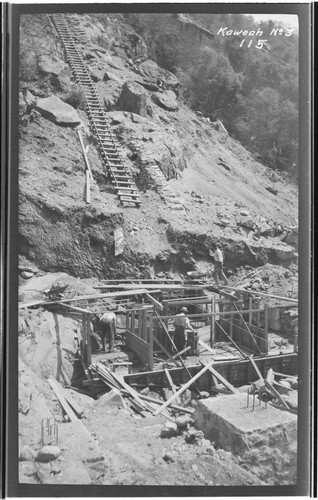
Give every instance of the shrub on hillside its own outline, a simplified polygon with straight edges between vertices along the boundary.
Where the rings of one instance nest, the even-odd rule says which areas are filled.
[[[77,108],[80,109],[84,110],[86,105],[86,100],[85,95],[82,89],[78,86],[73,84],[72,86],[65,95],[64,97],[64,101],[72,106],[77,109]]]
[[[22,47],[20,51],[19,58],[19,79],[23,81],[30,81],[38,79],[38,68],[36,56],[35,52],[29,50],[29,49]]]

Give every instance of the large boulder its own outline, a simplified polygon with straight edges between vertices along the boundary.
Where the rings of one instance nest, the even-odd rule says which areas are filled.
[[[152,100],[158,105],[162,108],[169,111],[174,111],[178,110],[179,107],[177,102],[175,93],[171,90],[167,90],[169,91],[164,91],[163,93],[159,93],[157,92],[152,94]]]
[[[28,108],[32,108],[36,103],[37,99],[37,97],[32,94],[29,90],[26,90],[24,97],[25,102]]]
[[[19,92],[19,115],[20,117],[24,115],[25,114],[27,109],[27,105],[23,96],[23,93],[21,92]]]
[[[135,82],[125,82],[122,91],[118,100],[117,105],[121,110],[127,111],[138,114],[145,117],[147,116],[147,95],[143,87]]]
[[[36,109],[40,112],[42,116],[58,124],[68,126],[75,126],[80,125],[81,121],[77,112],[73,107],[68,104],[64,102],[59,98],[55,96],[52,96],[47,98],[39,99],[36,105]]]
[[[172,73],[158,66],[153,60],[147,60],[138,65],[138,69],[141,75],[142,75],[150,81],[155,82],[158,80],[162,81],[166,89],[167,88],[176,89],[180,87],[180,83],[176,76]]]
[[[38,59],[38,64],[39,68],[43,74],[47,75],[50,74],[54,76],[58,76],[61,72],[67,68],[68,68],[67,64],[63,61],[54,56],[52,58],[47,55],[41,55]]]

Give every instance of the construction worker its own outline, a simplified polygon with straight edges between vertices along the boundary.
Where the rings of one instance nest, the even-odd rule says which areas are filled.
[[[109,352],[113,352],[114,348],[114,341],[116,333],[116,314],[112,312],[105,312],[101,317],[97,314],[94,315],[93,320],[94,329],[95,333],[98,333],[101,339],[104,353],[106,351],[106,339],[109,344]]]
[[[212,276],[218,286],[220,283],[220,279],[224,280],[225,286],[229,284],[223,270],[223,254],[222,252],[216,244],[212,244],[211,249],[209,253],[212,258],[213,256],[214,262],[214,271],[212,272]]]
[[[194,333],[196,332],[192,327],[188,318],[186,315],[188,311],[186,307],[182,307],[179,314],[176,315],[174,320],[173,325],[175,329],[174,338],[174,342],[178,352],[182,351],[186,347],[187,341],[187,334],[186,329],[190,329]],[[186,352],[181,356],[186,358]]]

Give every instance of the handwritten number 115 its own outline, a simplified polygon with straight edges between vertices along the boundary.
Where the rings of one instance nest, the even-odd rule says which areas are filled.
[[[257,44],[256,43],[255,48],[261,49],[264,48],[264,44],[267,43],[267,40],[263,39],[258,39]],[[248,48],[250,48],[253,42],[252,38],[247,45]],[[245,41],[245,39],[243,39],[240,44],[240,48],[241,47],[244,45]]]

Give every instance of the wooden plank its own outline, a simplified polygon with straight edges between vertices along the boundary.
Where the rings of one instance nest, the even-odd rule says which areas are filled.
[[[136,312],[137,311],[133,310],[131,312],[131,330],[132,334],[135,334],[135,318]]]
[[[145,340],[144,335],[143,317],[143,313],[142,309],[139,309],[137,312],[137,324],[138,330],[137,328],[138,334],[138,336],[144,340]],[[134,334],[134,331],[133,332]]]
[[[80,301],[85,300],[96,300],[104,298],[120,297],[125,296],[143,295],[143,294],[147,293],[147,289],[138,289],[134,290],[128,291],[111,292],[103,294],[91,295],[78,296],[71,298],[65,299],[61,299],[57,301],[35,301],[31,303],[23,304],[19,304],[19,309],[37,306],[45,305],[60,304]],[[154,291],[151,292],[154,293]]]
[[[103,279],[99,281],[104,282],[111,283],[113,282],[126,283],[130,284],[134,282],[137,283],[150,283],[148,282],[155,283],[159,283],[157,284],[164,283],[183,283],[183,280],[179,279],[161,279],[157,278],[151,279],[144,279],[136,278],[134,279]]]
[[[179,366],[177,362],[172,358],[171,359],[171,355],[168,351],[161,343],[156,337],[157,336],[153,335],[153,341],[156,343],[163,353],[165,353],[169,358],[170,359],[178,366]]]
[[[89,172],[87,169],[85,172],[86,179],[85,186],[85,199],[86,203],[90,204],[91,200],[90,193],[90,177]]]
[[[262,381],[265,382],[265,380],[259,369],[256,364],[252,356],[248,356],[248,358],[252,364],[257,374]]]
[[[147,298],[151,304],[155,306],[155,309],[159,309],[157,310],[163,311],[163,305],[154,298],[149,294],[146,294],[146,298]]]
[[[194,411],[194,409],[191,410],[185,407],[181,406],[173,405],[172,404],[168,406],[172,409],[174,409],[180,412],[186,413],[192,415]],[[148,396],[143,395],[139,393],[140,400],[141,399],[147,401],[148,401],[155,404],[160,405],[162,404],[162,400],[151,398]]]
[[[141,317],[142,319],[142,324],[141,335],[144,341],[148,343],[147,332],[147,310],[144,310],[143,308]]]
[[[252,310],[253,308],[253,298],[251,297],[249,297],[249,311],[250,309],[249,315],[249,317],[248,324],[250,328],[252,324],[253,314]]]
[[[278,372],[274,372],[274,376],[275,375],[279,377],[286,378],[294,377],[296,380],[297,376],[293,376],[285,374],[283,374]]]
[[[86,309],[80,308],[66,304],[59,304],[59,307],[65,308],[67,310],[77,312],[79,313],[92,314],[92,312]]]
[[[264,338],[265,354],[268,354],[268,329],[269,317],[269,313],[268,315],[269,308],[267,303],[265,303],[264,308]]]
[[[209,346],[206,343],[199,339],[198,342],[203,348],[212,354],[215,355],[215,351]]]
[[[176,393],[176,389],[170,374],[167,368],[164,369],[164,370],[169,384],[173,393],[175,394]],[[181,404],[180,400],[177,396],[176,399],[176,400],[179,406]]]
[[[84,411],[77,403],[69,393],[68,395],[68,391],[64,391],[64,395],[66,400],[72,408],[78,417],[79,418],[83,417]]]
[[[149,314],[149,336],[148,340],[149,348],[149,369],[152,370],[153,368],[153,337],[154,333],[153,322],[153,316],[152,312],[150,313]]]
[[[211,346],[213,346],[215,342],[215,316],[212,316],[211,319],[211,325],[210,336],[210,340]],[[216,297],[212,296],[211,301],[211,312],[214,313],[215,313],[215,298]]]
[[[91,364],[91,324],[89,315],[85,314],[86,327],[86,331],[87,339],[86,337],[87,349],[87,358],[86,362],[88,366]]]
[[[234,307],[237,311],[240,317],[242,322],[245,327],[247,332],[250,336],[250,337],[258,351],[262,356],[263,354],[263,353],[259,347],[253,335],[253,334],[249,328],[248,324],[245,321],[241,313],[237,307],[235,303],[234,306]],[[258,326],[259,328],[259,325]]]
[[[136,335],[129,331],[127,331],[126,334],[126,343],[129,348],[135,352],[144,366],[148,365],[149,367],[149,345],[147,342]]]
[[[259,312],[260,304],[260,299],[258,299],[257,302],[257,306],[258,312],[256,313],[257,323],[256,321],[256,325],[257,331],[256,329],[256,334],[258,334],[260,329],[260,310]]]
[[[216,378],[231,392],[235,394],[237,394],[239,391],[232,386],[234,385],[230,384],[220,373],[218,373],[211,365],[208,369],[215,377]],[[204,361],[201,360],[200,362],[205,366],[207,366]]]
[[[207,318],[215,316],[225,317],[227,316],[231,316],[233,313],[233,311],[223,311],[225,312],[219,311],[214,312],[216,313],[203,313],[189,314],[186,316],[190,319],[194,320],[197,318]],[[159,316],[159,315],[153,319],[159,320],[163,320],[174,319],[176,315],[167,315]],[[244,313],[248,313],[250,311],[248,310],[244,310]],[[259,310],[253,309],[253,312],[257,312]],[[263,312],[263,309],[259,309],[260,312]],[[237,314],[236,311],[235,314]]]
[[[186,352],[191,349],[191,346],[189,346],[185,348],[181,351],[172,356],[171,356],[164,362],[169,362],[169,361],[177,358]]]
[[[158,284],[160,283],[151,284],[143,283],[142,286],[148,290],[151,290],[157,288],[161,290],[202,290],[208,288],[206,285],[191,285],[169,284]],[[106,285],[103,287],[97,287],[99,288],[116,289],[123,288],[128,290],[134,288],[135,284],[129,284],[121,283],[123,284],[118,284]]]
[[[200,372],[193,377],[185,384],[174,394],[158,409],[154,412],[155,416],[159,414],[168,406],[181,394],[189,387],[211,367],[214,361],[212,361],[201,370],[200,371]]]
[[[249,359],[241,359],[229,360],[225,359],[214,362],[213,366],[220,374],[228,373],[232,366],[236,373],[235,386],[243,385],[251,383],[259,378],[252,366]],[[297,365],[298,355],[294,353],[290,353],[286,355],[279,355],[260,358],[256,358],[256,362],[259,367],[261,363],[266,363],[266,371],[271,367],[278,372],[282,372],[282,366],[285,366],[284,373],[294,375],[297,371]],[[163,369],[151,371],[124,375],[124,380],[130,384],[138,383],[142,384],[142,387],[146,387],[150,383],[155,383],[157,384],[163,380],[165,375]],[[179,385],[184,383],[184,367],[176,367],[169,370],[174,381]],[[211,384],[211,377],[203,376],[200,380],[200,384],[204,380],[202,390],[210,390]],[[196,374],[201,369],[196,365],[192,365],[187,367],[192,376]],[[209,371],[207,375],[212,374]]]
[[[74,421],[78,420],[77,416],[76,415],[65,398],[64,391],[62,387],[57,381],[57,380],[52,377],[48,377],[48,382],[50,386],[53,390],[57,397],[64,411],[68,416],[70,420],[70,421]]]
[[[274,299],[281,300],[293,303],[298,304],[298,299],[294,299],[276,295],[263,293],[264,292],[259,292],[248,290],[242,288],[227,286],[219,285],[219,288],[223,288],[235,291],[242,292],[252,295],[268,298],[272,298]]]
[[[81,135],[80,130],[78,130],[78,134],[81,145],[84,158],[86,166],[87,169],[92,180],[94,180],[93,177],[91,169],[89,163],[88,159],[84,145],[83,140]]]
[[[289,409],[289,408],[287,404],[276,389],[274,388],[272,384],[265,379],[264,380],[265,386],[276,396],[284,407]]]

